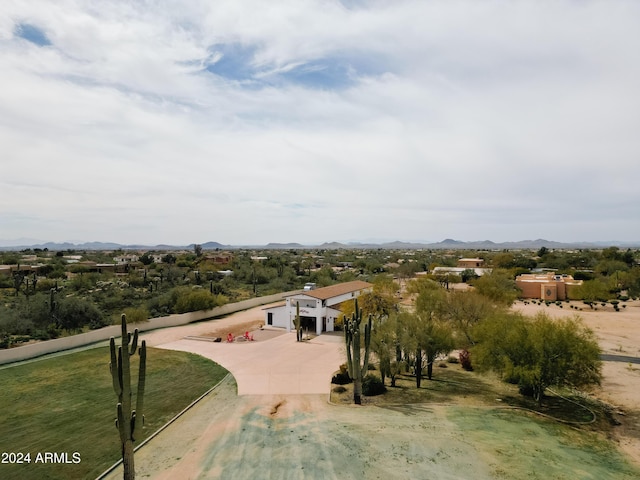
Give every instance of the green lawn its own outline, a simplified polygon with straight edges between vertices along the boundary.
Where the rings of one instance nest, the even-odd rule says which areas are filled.
[[[115,423],[117,397],[113,390],[109,368],[109,347],[100,347],[89,350],[0,370],[0,452],[31,453],[31,463],[19,465],[0,463],[0,479],[67,479],[94,478],[120,458],[119,438]],[[145,398],[145,437],[151,434],[226,375],[227,371],[217,364],[194,354],[149,348],[147,355],[147,374]],[[73,461],[73,452],[79,452],[80,463],[36,463],[37,454],[68,452],[69,462]],[[133,371],[132,386],[137,384],[137,355]]]

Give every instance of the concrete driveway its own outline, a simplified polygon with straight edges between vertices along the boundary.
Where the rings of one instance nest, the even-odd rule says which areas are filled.
[[[232,373],[236,380],[238,388],[238,395],[316,394],[329,394],[331,386],[330,382],[333,374],[346,360],[343,337],[338,334],[325,334],[304,342],[296,342],[295,333],[289,332],[266,340],[238,343],[214,343],[185,338],[157,346],[161,348],[183,351],[199,354],[220,364]]]

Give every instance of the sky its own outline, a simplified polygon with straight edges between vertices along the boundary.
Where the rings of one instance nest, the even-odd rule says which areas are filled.
[[[329,241],[439,241],[443,239],[510,241],[541,238],[557,241],[640,241],[640,1],[472,1],[202,0],[28,0],[1,0],[0,5],[0,241],[25,240],[183,245],[211,241],[236,245],[293,242],[311,245]]]

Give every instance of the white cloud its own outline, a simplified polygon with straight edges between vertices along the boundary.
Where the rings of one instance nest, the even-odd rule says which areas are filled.
[[[84,2],[4,2],[0,23],[0,138],[3,149],[0,176],[0,238],[84,239],[158,243],[299,241],[304,242],[366,238],[438,240],[442,238],[511,240],[544,237],[556,240],[639,239],[637,177],[640,63],[635,52],[640,39],[636,23],[640,9],[634,2],[372,2],[346,8],[337,1],[278,2],[201,1],[148,3]],[[52,45],[41,47],[15,35],[19,24],[30,24],[45,33]]]

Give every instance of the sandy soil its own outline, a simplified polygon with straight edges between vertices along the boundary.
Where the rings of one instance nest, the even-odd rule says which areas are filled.
[[[551,478],[605,478],[607,473],[598,471],[599,466],[585,463],[583,469],[568,477],[562,466],[582,453],[572,450],[564,441],[549,440],[534,424],[521,425],[511,417],[492,419],[501,423],[500,430],[514,433],[504,445],[482,423],[487,414],[447,407],[426,405],[400,406],[396,408],[331,406],[326,395],[237,395],[236,381],[231,377],[185,415],[136,453],[137,478],[292,478],[359,478],[425,478],[427,468],[428,478],[457,479],[527,478],[526,469]],[[513,307],[529,315],[543,310],[555,318],[579,313],[585,325],[594,330],[605,353],[635,357],[640,356],[640,302],[631,302],[620,312],[599,308],[596,312],[581,304],[578,312],[564,304],[564,308],[528,305],[519,302]],[[616,406],[627,417],[617,431],[621,449],[640,465],[640,366],[621,362],[604,362],[604,383],[595,395]],[[241,333],[263,322],[262,307],[215,321],[147,333],[148,344],[159,346],[177,341],[188,335],[206,335],[226,337],[227,333]],[[121,472],[117,471],[110,478],[121,478]],[[637,478],[623,474],[615,478]],[[539,468],[543,463],[547,469],[544,474]],[[520,456],[513,454],[514,449],[524,453]]]

